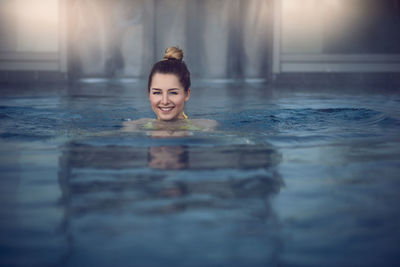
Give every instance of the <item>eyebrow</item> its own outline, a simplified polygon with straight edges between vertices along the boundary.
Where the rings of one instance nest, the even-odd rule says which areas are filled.
[[[167,89],[167,91],[178,90],[180,90],[180,88],[169,88],[171,89]],[[151,90],[162,91],[162,89],[158,88],[151,88]]]

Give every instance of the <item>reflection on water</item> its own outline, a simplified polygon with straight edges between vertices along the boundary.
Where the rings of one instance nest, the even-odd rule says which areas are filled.
[[[71,142],[65,145],[60,160],[59,182],[62,190],[62,204],[65,209],[64,225],[68,237],[71,255],[67,262],[72,266],[87,264],[98,266],[106,266],[110,263],[102,256],[98,256],[98,243],[102,244],[101,252],[113,251],[122,265],[134,257],[138,266],[204,266],[212,264],[231,266],[261,266],[275,261],[280,247],[278,219],[271,206],[270,198],[279,192],[283,182],[276,169],[280,161],[280,155],[269,145],[194,146],[190,144],[182,145],[166,145],[138,147],[125,145],[115,145],[103,146],[87,144],[83,142]],[[85,251],[84,256],[71,251]]]
[[[187,148],[186,150],[184,146],[161,146],[159,147],[150,147],[149,150],[149,156],[148,154],[149,160],[148,165],[153,168],[162,169],[185,169],[189,167],[189,161]]]

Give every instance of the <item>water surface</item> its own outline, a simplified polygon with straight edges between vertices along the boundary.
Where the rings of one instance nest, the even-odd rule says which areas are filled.
[[[400,182],[400,95],[395,92],[384,93],[378,88],[367,90],[356,88],[312,88],[272,88],[262,84],[230,83],[195,83],[186,113],[192,118],[216,119],[220,124],[218,130],[212,133],[194,132],[191,136],[176,138],[151,138],[145,132],[125,133],[120,131],[123,120],[154,116],[148,103],[144,84],[140,82],[130,83],[83,83],[72,86],[2,87],[0,103],[0,199],[0,266],[331,266],[399,266],[400,214],[398,209]]]

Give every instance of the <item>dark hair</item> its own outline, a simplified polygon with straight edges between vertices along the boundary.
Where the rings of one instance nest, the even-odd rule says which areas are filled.
[[[160,61],[154,64],[149,75],[148,82],[148,90],[150,93],[150,88],[153,77],[155,73],[169,74],[173,74],[177,76],[181,84],[184,88],[186,93],[191,85],[190,77],[190,73],[186,65],[183,61],[183,51],[177,47],[170,47],[165,50],[165,54],[163,60]]]

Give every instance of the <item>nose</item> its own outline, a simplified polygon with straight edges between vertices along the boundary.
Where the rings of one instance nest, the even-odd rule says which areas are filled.
[[[161,102],[163,105],[167,105],[169,103],[168,94],[163,94],[162,97]]]

